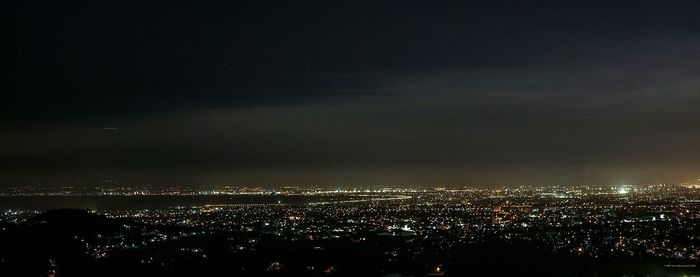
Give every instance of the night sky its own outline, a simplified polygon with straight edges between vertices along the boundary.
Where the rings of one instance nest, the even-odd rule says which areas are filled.
[[[0,114],[0,183],[5,186],[30,182],[62,183],[111,179],[130,184],[279,184],[466,185],[678,182],[700,178],[700,1],[295,1],[31,1],[9,0],[2,9],[5,67]]]

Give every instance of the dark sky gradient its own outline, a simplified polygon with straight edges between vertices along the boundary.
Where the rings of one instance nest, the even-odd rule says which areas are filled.
[[[0,112],[0,184],[7,185],[28,182],[64,182],[115,179],[125,183],[180,184],[420,184],[457,184],[624,183],[677,182],[700,178],[700,1],[383,1],[276,1],[188,1],[8,1],[3,17],[9,50],[4,51],[9,65]]]

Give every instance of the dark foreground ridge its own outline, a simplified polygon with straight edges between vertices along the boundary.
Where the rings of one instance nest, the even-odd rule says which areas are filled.
[[[651,257],[626,257],[599,259],[569,255],[555,255],[527,241],[494,241],[455,247],[446,252],[441,251],[439,238],[426,239],[414,236],[389,236],[378,234],[358,234],[346,237],[293,240],[274,234],[252,230],[247,232],[213,232],[189,226],[156,226],[120,219],[108,218],[85,210],[59,209],[46,212],[19,224],[2,223],[0,237],[0,276],[265,276],[412,276],[435,275],[462,276],[680,276],[698,274],[697,268],[680,266],[670,267],[673,262]],[[108,256],[101,256],[99,250],[91,249],[94,241],[108,237],[119,240],[124,247],[110,252]],[[172,234],[173,238],[146,245],[135,243],[155,233]],[[408,257],[393,263],[387,256]]]

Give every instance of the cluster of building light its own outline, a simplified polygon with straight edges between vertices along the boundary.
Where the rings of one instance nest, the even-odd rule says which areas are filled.
[[[114,251],[143,248],[189,237],[222,234],[231,236],[230,251],[254,251],[261,236],[272,235],[284,240],[324,240],[345,239],[362,244],[366,239],[387,237],[404,238],[420,237],[422,241],[434,241],[446,251],[460,245],[486,242],[495,240],[504,241],[522,240],[534,242],[555,252],[595,257],[647,255],[674,259],[695,260],[700,259],[700,238],[697,233],[700,221],[700,190],[687,186],[665,185],[642,186],[555,186],[504,188],[424,189],[356,189],[304,191],[302,195],[326,195],[329,199],[290,203],[212,205],[150,209],[104,210],[97,212],[111,218],[130,219],[135,225],[126,225],[119,232],[92,238],[75,238],[85,245],[86,252],[98,259],[105,257]],[[424,251],[420,245],[408,244],[404,248],[386,251],[387,261],[395,261],[406,255],[418,255]],[[0,215],[2,221],[16,223],[39,212],[10,210]],[[206,250],[198,248],[183,248],[182,252],[207,258]],[[289,188],[281,194],[300,195],[298,188]],[[152,262],[154,257],[143,257],[144,264]],[[270,191],[254,190],[263,194]]]

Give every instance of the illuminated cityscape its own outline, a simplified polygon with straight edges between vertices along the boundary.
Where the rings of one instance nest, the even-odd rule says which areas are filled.
[[[154,188],[145,187],[105,189],[101,187],[84,188],[60,187],[27,189],[22,187],[11,188],[1,196],[6,204],[19,196],[26,203],[54,198],[70,198],[74,209],[92,197],[105,201],[115,197],[126,203],[100,209],[66,210],[6,209],[2,214],[3,237],[23,229],[51,224],[51,217],[77,216],[87,220],[105,221],[115,226],[85,233],[78,232],[70,239],[92,263],[131,263],[145,272],[180,272],[183,260],[203,266],[219,266],[222,258],[237,259],[235,263],[227,265],[226,270],[242,275],[272,274],[313,275],[333,274],[348,275],[361,274],[380,275],[465,274],[464,267],[459,262],[461,250],[499,244],[506,252],[517,246],[524,245],[539,253],[578,261],[576,268],[582,276],[600,271],[611,274],[597,262],[630,259],[643,259],[662,267],[654,269],[668,274],[697,272],[696,264],[700,256],[700,190],[692,185],[655,184],[651,185],[590,185],[526,186],[491,188],[342,188],[336,189],[285,187],[277,189],[245,187],[226,187],[218,189]],[[346,260],[341,256],[345,248],[364,249],[372,258],[365,261],[369,267],[361,270],[354,267],[355,260]],[[531,272],[562,273],[572,268],[535,268]],[[308,251],[322,258],[298,261],[294,254],[310,255]],[[161,206],[149,197],[170,197],[168,204]],[[291,252],[269,252],[274,245],[289,247]],[[204,205],[187,205],[194,200],[177,197],[208,199]],[[629,274],[648,272],[646,267],[627,268]],[[19,246],[10,244],[0,258],[11,262],[8,250]],[[149,208],[129,208],[139,202],[150,202]],[[257,256],[256,261],[241,259],[248,256]],[[475,273],[485,269],[474,265]]]
[[[104,1],[6,0],[0,9],[3,49],[0,109],[0,277],[143,277],[302,276],[395,277],[407,276],[570,277],[700,277],[700,0],[491,0],[483,1],[367,0]]]

